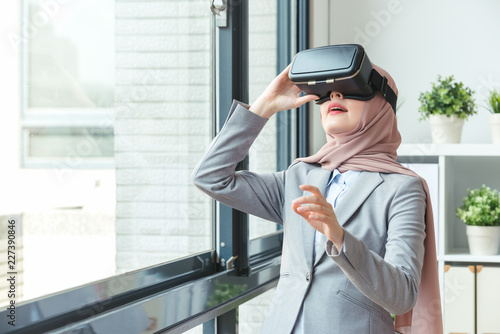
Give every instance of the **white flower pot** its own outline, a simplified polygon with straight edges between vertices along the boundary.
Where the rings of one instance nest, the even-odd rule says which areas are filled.
[[[500,114],[490,114],[490,118],[489,119],[491,131],[492,138],[492,142],[495,144],[500,144]]]
[[[429,118],[431,128],[431,132],[432,138],[434,143],[440,144],[445,143],[460,143],[462,131],[464,120],[457,117],[458,116],[453,115],[449,117],[445,115],[431,115]]]
[[[494,255],[498,254],[500,243],[500,226],[478,226],[466,225],[466,233],[468,237],[469,247],[471,255]]]

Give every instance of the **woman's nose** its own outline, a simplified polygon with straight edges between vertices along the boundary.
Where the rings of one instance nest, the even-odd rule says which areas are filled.
[[[330,99],[333,99],[334,97],[336,98],[343,99],[343,94],[339,92],[333,91],[330,94]]]

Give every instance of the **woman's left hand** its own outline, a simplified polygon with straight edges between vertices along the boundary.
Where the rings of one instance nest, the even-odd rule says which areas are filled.
[[[344,235],[344,231],[338,222],[332,206],[321,193],[317,187],[309,185],[301,185],[300,188],[304,191],[312,192],[312,195],[299,197],[292,202],[292,209],[306,220],[313,228],[326,236],[329,240],[331,240],[339,251],[343,243]]]

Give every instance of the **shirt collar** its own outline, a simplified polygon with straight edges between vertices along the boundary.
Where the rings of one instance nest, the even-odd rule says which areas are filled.
[[[350,170],[343,173],[340,173],[339,169],[334,169],[330,177],[327,187],[331,185],[334,182],[338,184],[345,184],[349,188],[352,184],[361,173],[361,171],[354,171]]]

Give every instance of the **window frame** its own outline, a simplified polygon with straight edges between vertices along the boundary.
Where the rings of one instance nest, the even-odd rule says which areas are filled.
[[[81,332],[96,322],[116,324],[116,314],[124,314],[133,307],[153,301],[160,301],[165,305],[175,307],[180,293],[184,298],[188,292],[199,289],[210,292],[198,300],[200,306],[190,308],[189,313],[181,318],[171,319],[158,323],[157,333],[179,333],[204,323],[204,333],[234,331],[237,325],[235,309],[241,304],[275,286],[279,277],[283,236],[281,231],[249,241],[248,216],[227,207],[221,206],[214,202],[215,209],[213,217],[215,233],[213,250],[196,254],[95,282],[16,305],[17,321],[15,328],[7,328],[7,322],[0,323],[0,331],[8,333],[29,333],[33,330],[60,333],[70,330]],[[228,107],[233,98],[245,100],[248,95],[248,83],[241,83],[241,73],[233,69],[248,71],[248,63],[241,54],[235,55],[248,49],[248,30],[244,26],[248,21],[248,0],[229,0],[228,28],[215,28],[215,16],[213,20],[213,27],[224,41],[215,40],[214,62],[229,58],[234,62],[231,67],[224,65],[231,73],[213,79],[218,81],[214,91],[214,116],[218,122],[214,122],[214,134],[227,115]],[[307,0],[278,0],[278,71],[287,65],[295,52],[289,43],[279,43],[283,37],[298,46],[304,44],[309,38],[307,30],[299,28],[310,25]],[[290,151],[283,157],[277,152],[281,166],[289,165],[294,155],[304,154],[299,147],[307,145],[308,123],[299,115],[305,111],[296,110],[293,117],[286,120],[286,135],[278,135],[278,147],[287,147]],[[245,289],[214,306],[207,306],[207,299],[215,293],[216,284],[222,282],[241,282]],[[42,304],[55,306],[61,312],[43,316],[39,309]],[[96,298],[82,300],[80,295],[86,291],[98,291]],[[295,125],[301,134],[297,139],[291,137],[291,130]],[[9,311],[1,310],[0,317],[6,317]],[[291,15],[280,15],[280,8],[284,10]],[[233,262],[227,261],[236,254],[238,258]],[[227,262],[234,263],[235,267],[227,268]],[[227,259],[225,267],[221,265],[221,259]],[[222,229],[221,224],[232,227]],[[224,42],[232,43],[231,49]],[[224,76],[232,77],[228,81]],[[227,56],[221,58],[225,51]]]

